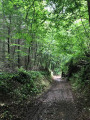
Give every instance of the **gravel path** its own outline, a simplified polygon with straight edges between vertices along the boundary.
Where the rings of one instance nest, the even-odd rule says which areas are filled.
[[[77,111],[75,106],[73,97],[71,87],[68,82],[64,81],[58,76],[54,76],[54,80],[55,80],[51,88],[40,98],[38,99],[40,100],[36,101],[35,105],[31,107],[27,114],[26,119],[23,120],[78,120],[77,117]]]

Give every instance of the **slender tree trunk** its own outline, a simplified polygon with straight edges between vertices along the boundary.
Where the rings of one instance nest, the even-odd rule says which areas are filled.
[[[11,35],[10,37],[11,31],[11,15],[9,15],[9,20],[10,22],[7,28],[8,28],[8,35],[7,39],[8,45],[8,56],[9,54],[8,62],[8,66],[9,68],[11,64],[10,63],[10,55],[11,57],[10,52],[10,39]]]
[[[6,53],[5,48],[6,50],[5,45],[5,39],[3,42],[2,52],[3,51],[2,57],[3,63],[5,60],[5,51]],[[5,28],[4,23],[3,25],[3,31]],[[3,24],[4,22],[4,17],[3,19]]]
[[[10,56],[10,27],[8,27],[8,39],[7,37],[8,43],[8,53]]]
[[[20,68],[20,45],[19,47],[20,43],[20,40],[18,38],[18,68]]]
[[[88,9],[89,19],[89,28],[90,26],[90,0],[87,1],[88,5]],[[90,49],[90,42],[88,42],[88,49]]]
[[[35,56],[34,65],[37,66],[37,42],[36,40],[35,49]]]
[[[26,69],[28,69],[30,62],[30,50],[31,48],[29,46],[28,53],[27,62]]]
[[[8,39],[7,37],[8,41],[8,53],[10,56],[10,39],[11,27],[11,16],[10,14],[9,19],[10,23],[8,27]]]
[[[90,24],[90,0],[86,1],[88,2],[88,7],[89,19],[89,26]]]
[[[2,49],[3,52],[2,59],[4,63],[5,59],[5,41],[3,41],[3,48],[2,46],[3,51]]]

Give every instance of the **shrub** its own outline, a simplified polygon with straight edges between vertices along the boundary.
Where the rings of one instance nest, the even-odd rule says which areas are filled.
[[[0,77],[0,93],[4,94],[6,95],[7,93],[7,96],[17,100],[17,99],[21,99],[20,100],[24,98],[26,99],[28,95],[29,96],[35,95],[41,92],[43,91],[41,90],[43,90],[45,86],[45,82],[43,82],[44,80],[44,75],[48,74],[47,73],[36,71],[27,71],[23,69],[20,68],[16,73],[3,73]]]

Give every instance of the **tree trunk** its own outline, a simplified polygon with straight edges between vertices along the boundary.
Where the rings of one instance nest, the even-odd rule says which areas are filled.
[[[18,38],[18,68],[20,68],[20,45],[19,47],[20,43],[20,40]]]
[[[27,70],[29,68],[30,60],[30,48],[31,50],[30,46],[28,50],[28,55],[26,68]]]
[[[10,51],[10,39],[11,35],[10,37],[11,31],[11,15],[9,15],[9,20],[10,22],[8,26],[7,25],[8,31],[8,35],[7,39],[8,45],[8,56],[9,54],[8,62],[8,66],[9,68],[11,64],[10,61],[10,56],[11,58]]]
[[[10,56],[10,27],[8,27],[8,39],[7,37],[8,43],[8,53]]]
[[[86,1],[88,2],[88,7],[89,19],[89,26],[90,24],[90,0]]]

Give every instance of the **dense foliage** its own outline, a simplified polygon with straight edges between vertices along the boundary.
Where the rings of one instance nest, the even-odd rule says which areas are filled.
[[[39,83],[40,83],[38,79],[45,73],[43,72],[29,72],[25,70],[28,70],[49,71],[50,68],[55,74],[61,74],[61,71],[63,76],[67,77],[67,79],[72,81],[72,85],[74,89],[79,91],[84,98],[85,96],[86,102],[89,104],[83,107],[90,109],[89,101],[90,95],[89,96],[90,88],[90,31],[90,1],[88,0],[50,0],[1,0],[0,3],[0,44],[0,72],[1,70],[0,77],[1,81],[0,82],[0,91],[3,91],[4,94],[8,94],[13,95],[12,91],[19,96],[21,94],[25,95],[29,93],[34,94],[39,92],[38,89],[42,90],[42,84],[40,88],[37,87]],[[22,72],[12,74],[18,68],[22,68],[26,69]],[[14,82],[15,81],[22,86],[18,88],[17,84],[15,85]],[[7,71],[11,73],[7,74]],[[15,86],[13,87],[12,84]]]
[[[2,73],[0,77],[0,87],[1,99],[3,102],[3,99],[7,97],[7,101],[8,99],[12,99],[16,101],[27,99],[29,98],[27,97],[34,96],[41,93],[44,89],[46,89],[51,81],[50,82],[49,78],[50,80],[49,75],[47,75],[47,72],[43,71],[45,72],[31,71],[26,72],[28,71],[26,71],[22,68],[21,68],[15,73]],[[48,76],[48,79],[45,77],[46,76]]]

